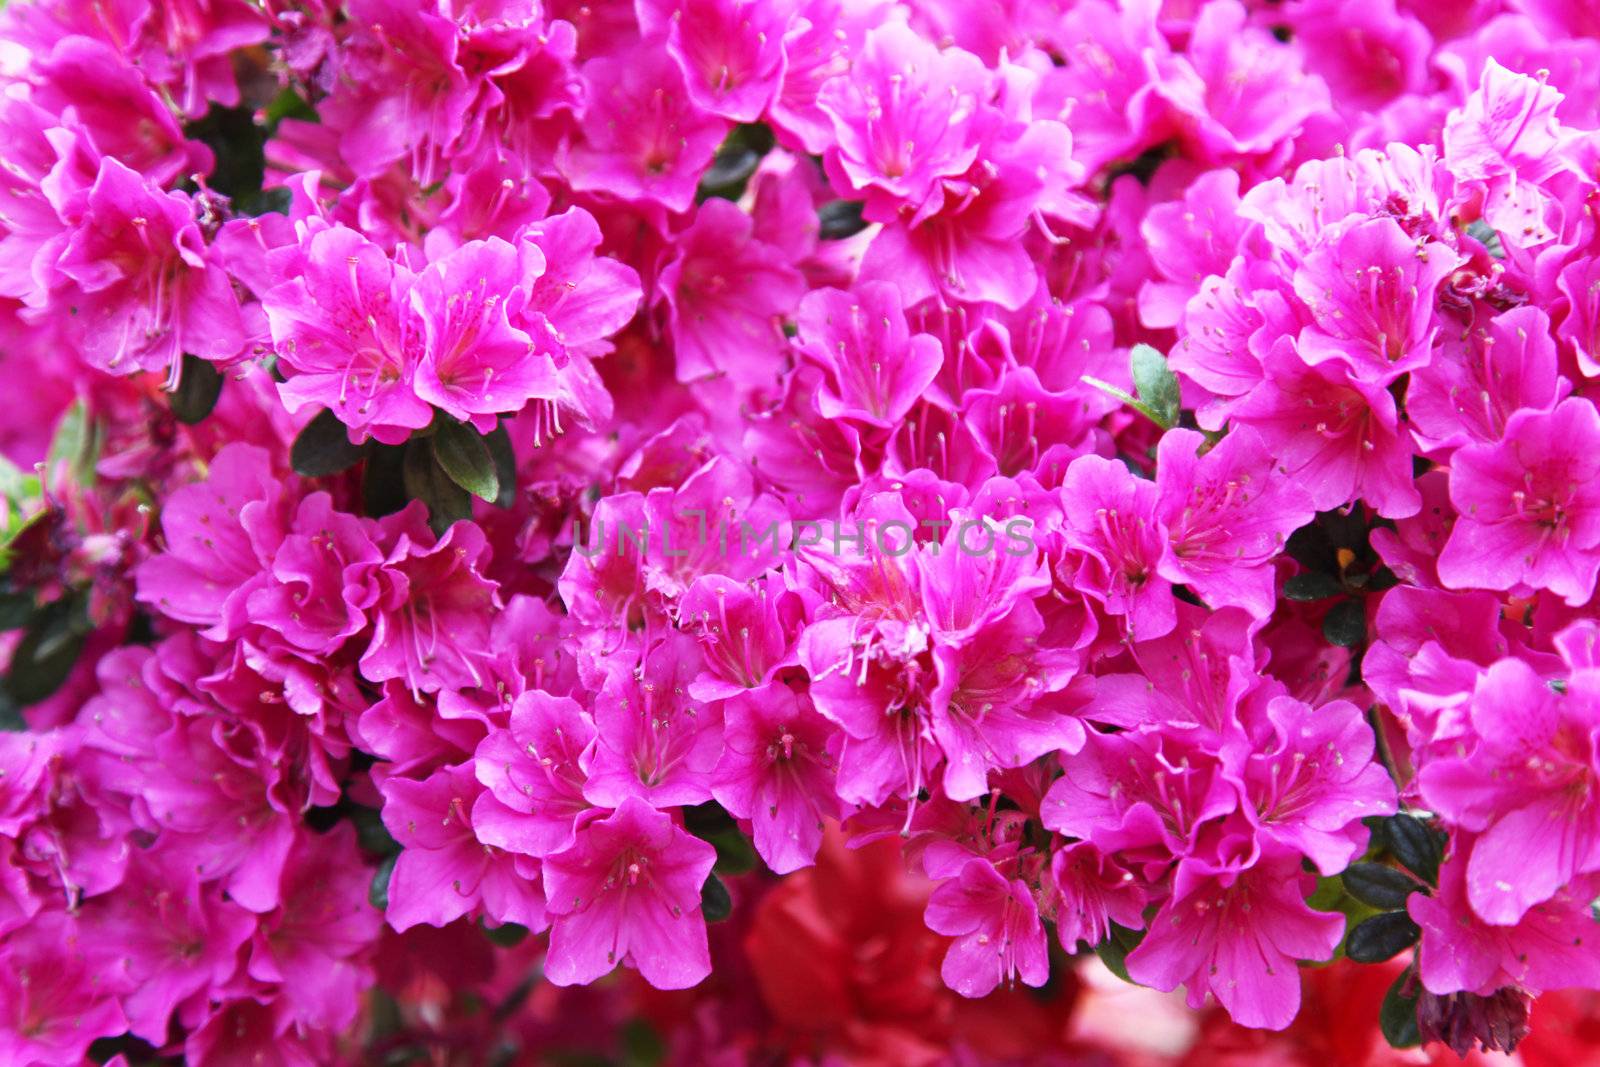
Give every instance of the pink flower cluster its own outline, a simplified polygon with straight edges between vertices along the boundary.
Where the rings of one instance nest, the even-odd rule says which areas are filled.
[[[723,920],[769,961],[783,886],[838,840],[893,851],[930,888],[919,908],[948,988],[969,999],[1062,978],[1092,954],[1131,982],[1221,1006],[1239,1025],[1283,1031],[1301,1007],[1301,963],[1400,961],[1380,1016],[1347,1021],[1395,1043],[1510,1050],[1526,1033],[1531,996],[1600,982],[1600,22],[1586,4],[1553,0],[626,0],[420,4],[412,0],[13,0],[0,17],[0,360],[9,402],[0,424],[0,1062],[490,1063],[508,1042],[423,976],[422,957],[541,935],[499,953],[540,986],[587,986],[622,968],[667,991],[746,965]],[[709,984],[673,1062],[771,1063],[776,1053],[881,1062],[762,1036],[779,995],[764,977],[765,1010]],[[794,953],[822,936],[793,923]]]

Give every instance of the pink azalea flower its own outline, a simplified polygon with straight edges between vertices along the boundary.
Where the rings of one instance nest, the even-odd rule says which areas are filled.
[[[99,1038],[116,1036],[126,1031],[128,1022],[118,1002],[117,990],[81,941],[87,930],[65,912],[51,911],[35,919],[28,927],[9,936],[0,949],[5,965],[0,967],[0,1058],[15,1064],[76,1064],[84,1061],[90,1045]]]
[[[385,917],[391,926],[402,931],[421,923],[440,927],[479,909],[496,923],[514,922],[537,931],[547,927],[538,861],[488,845],[476,836],[470,817],[480,797],[487,794],[469,765],[440,768],[422,781],[390,776],[380,787],[384,800],[381,818],[402,847],[388,885],[389,906]]]
[[[54,295],[52,306],[70,311],[72,328],[85,358],[100,369],[122,374],[141,370],[168,371],[174,384],[182,355],[190,354],[215,362],[231,362],[241,353],[247,334],[227,274],[207,249],[195,217],[195,204],[184,194],[165,192],[110,156],[102,160],[81,220],[73,229],[54,269],[71,284]]]
[[[1069,952],[1077,952],[1080,943],[1092,946],[1101,944],[1109,934],[1112,921],[1131,930],[1142,928],[1146,894],[1131,872],[1117,865],[1091,843],[1080,841],[1056,849],[1051,857],[1049,902],[1060,944]]]
[[[1437,892],[1410,894],[1406,908],[1422,930],[1417,969],[1427,990],[1440,996],[1463,991],[1489,996],[1502,987],[1514,986],[1534,992],[1558,988],[1600,988],[1600,958],[1584,940],[1594,937],[1593,899],[1600,897],[1600,879],[1586,875],[1557,890],[1548,900],[1532,906],[1519,920],[1510,924],[1492,924],[1481,919],[1470,904],[1468,863],[1463,859],[1475,849],[1470,835],[1458,835],[1455,855],[1441,866]]]
[[[724,708],[724,751],[713,778],[713,796],[732,816],[752,821],[754,847],[770,869],[779,875],[812,865],[822,840],[826,819],[838,819],[842,813],[835,788],[835,763],[831,753],[835,731],[813,708],[809,699],[778,683],[729,699]]]
[[[1442,244],[1431,242],[1422,247],[1392,219],[1378,218],[1354,224],[1310,253],[1294,275],[1295,291],[1310,309],[1314,324],[1301,331],[1296,348],[1302,360],[1314,366],[1330,361],[1342,362],[1354,378],[1385,386],[1406,372],[1425,366],[1430,360],[1438,326],[1434,309],[1440,284],[1461,264],[1461,258]]]
[[[211,153],[203,145],[186,140],[173,111],[149,85],[143,75],[106,43],[75,33],[60,40],[45,54],[41,53],[37,73],[39,85],[31,100],[82,130],[97,156],[105,156],[146,177],[155,185],[165,185],[190,174],[210,171]]]
[[[1158,64],[1163,76],[1154,89],[1182,114],[1203,151],[1213,158],[1222,159],[1232,155],[1266,152],[1295,133],[1311,116],[1327,106],[1328,94],[1324,82],[1303,72],[1298,46],[1277,41],[1266,29],[1247,24],[1248,12],[1238,0],[1213,0],[1200,9],[1184,59]]]
[[[257,916],[225,898],[216,883],[202,885],[195,872],[173,854],[159,849],[135,856],[119,891],[104,898],[85,920],[111,958],[111,969],[127,992],[121,1001],[132,1033],[158,1046],[167,1040],[172,1013],[190,996],[222,988],[239,971],[239,951],[256,931]]]
[[[1446,340],[1437,347],[1430,365],[1413,373],[1406,393],[1405,406],[1419,443],[1434,449],[1501,440],[1510,416],[1521,408],[1549,411],[1567,390],[1558,377],[1557,351],[1547,314],[1537,307],[1524,307],[1509,310],[1493,318],[1486,329],[1475,330],[1459,341]]]
[[[1304,903],[1309,881],[1293,855],[1264,856],[1258,864],[1242,872],[1210,870],[1201,865],[1180,866],[1171,897],[1151,921],[1148,934],[1125,960],[1130,975],[1139,983],[1168,991],[1184,983],[1190,1007],[1199,1008],[1209,991],[1239,1025],[1283,1030],[1298,1012],[1301,996],[1297,960],[1329,960],[1341,939],[1345,925],[1343,915],[1315,912]]]
[[[1332,104],[1341,110],[1378,109],[1406,94],[1425,90],[1429,78],[1428,61],[1434,40],[1418,19],[1397,9],[1394,0],[1311,0],[1290,9],[1295,39],[1304,51],[1308,66],[1328,84]]]
[[[433,417],[432,408],[414,393],[414,382],[424,345],[423,329],[409,306],[412,272],[390,260],[383,250],[353,230],[335,226],[316,233],[304,244],[304,276],[290,279],[265,294],[262,301],[282,366],[292,373],[278,389],[291,412],[310,404],[329,408],[350,428],[355,441],[370,435],[387,444],[403,443],[413,430],[428,426]]]
[[[869,208],[892,214],[902,203],[915,210],[936,210],[942,201],[941,180],[963,174],[975,161],[983,128],[997,117],[986,105],[991,90],[989,73],[976,57],[959,49],[940,50],[902,24],[891,23],[869,31],[849,73],[840,73],[822,86],[817,102],[832,122],[835,141],[824,151],[824,164],[836,189],[865,194]]]
[[[1206,751],[1186,730],[1096,734],[1080,751],[1061,760],[1065,774],[1052,783],[1039,806],[1043,825],[1066,836],[1088,840],[1105,853],[1125,853],[1129,858],[1167,868],[1173,858],[1192,853],[1202,825],[1237,810],[1239,803],[1237,785],[1215,753]]]
[[[253,586],[246,603],[253,620],[270,626],[297,649],[324,656],[364,628],[379,591],[375,573],[384,557],[375,543],[370,522],[335,509],[328,493],[315,493],[303,499],[272,559],[269,584]]]
[[[983,997],[1002,984],[1019,978],[1026,986],[1042,986],[1049,975],[1047,943],[1036,903],[1024,880],[1007,880],[987,859],[973,858],[960,868],[960,874],[937,887],[928,901],[925,918],[932,931],[955,938],[944,958],[941,974],[947,985],[965,997]]]
[[[1185,191],[1182,199],[1150,207],[1139,229],[1150,250],[1151,260],[1161,279],[1146,279],[1139,291],[1140,319],[1151,328],[1167,328],[1182,322],[1185,305],[1198,293],[1202,279],[1227,274],[1242,241],[1252,225],[1238,215],[1240,177],[1234,170],[1220,169],[1201,174]]]
[[[422,520],[422,506],[415,504],[385,522],[397,534],[377,575],[378,597],[370,611],[374,618],[372,638],[360,660],[362,675],[374,683],[401,678],[410,689],[431,692],[444,688],[458,689],[482,683],[489,654],[488,609],[499,604],[496,584],[481,574],[489,551],[483,532],[471,522],[458,522],[436,541]]]
[[[1416,513],[1422,504],[1412,478],[1411,450],[1400,432],[1394,399],[1384,388],[1348,378],[1336,364],[1304,365],[1283,340],[1267,359],[1267,376],[1233,412],[1234,419],[1255,429],[1281,466],[1308,491],[1313,507],[1323,511],[1359,498],[1367,500],[1383,517],[1402,518]]]
[[[926,669],[918,659],[927,649],[927,636],[920,628],[886,620],[871,625],[851,616],[815,622],[801,637],[798,659],[810,677],[810,690],[818,711],[845,731],[839,762],[838,794],[845,802],[879,805],[892,796],[913,799],[929,785],[940,760],[923,702]]]
[[[1467,445],[1456,452],[1451,465],[1450,498],[1460,516],[1438,558],[1439,580],[1449,588],[1511,589],[1520,586],[1547,589],[1576,606],[1590,600],[1600,568],[1600,416],[1590,401],[1571,397],[1547,412],[1526,409],[1510,416],[1500,442]]]
[[[1170,582],[1159,574],[1169,535],[1157,515],[1159,491],[1154,483],[1138,478],[1119,462],[1088,455],[1073,461],[1068,469],[1061,492],[1065,521],[1063,537],[1078,559],[1075,575],[1066,576],[1073,586],[1097,600],[1111,616],[1125,616],[1127,632],[1133,639],[1146,640],[1161,636],[1175,626],[1175,607]]]
[[[712,573],[697,578],[677,604],[680,626],[699,637],[707,668],[689,685],[690,696],[700,700],[721,699],[764,688],[783,667],[795,665],[795,645],[805,620],[805,603],[801,593],[786,588],[781,580],[771,577],[752,583],[735,582],[724,575]]]
[[[570,848],[547,858],[543,865],[545,891],[553,924],[544,974],[559,987],[591,982],[623,963],[631,964],[651,985],[665,990],[695,986],[711,972],[704,920],[700,912],[700,890],[716,860],[715,848],[678,828],[670,817],[631,795],[611,815],[586,822]]]
[[[1326,875],[1338,874],[1365,850],[1368,832],[1361,819],[1395,813],[1397,792],[1386,770],[1373,760],[1374,742],[1372,729],[1358,708],[1346,701],[1333,701],[1316,708],[1287,696],[1274,698],[1265,705],[1265,718],[1270,722],[1271,740],[1256,747],[1245,759],[1241,782],[1264,846],[1269,842],[1305,855]]]
[[[945,180],[941,194],[910,217],[880,216],[885,225],[866,250],[861,267],[861,278],[895,283],[909,303],[939,295],[950,303],[988,301],[1008,310],[1020,309],[1034,294],[1039,277],[1022,241],[1040,215],[1075,217],[1078,207],[1066,192],[1082,178],[1082,170],[1071,160],[1071,136],[1066,124],[1037,120],[1008,136],[996,136],[984,144],[984,159],[961,176]]]
[[[1480,675],[1469,706],[1472,735],[1458,741],[1451,752],[1420,767],[1416,783],[1425,801],[1453,824],[1480,835],[1466,860],[1466,888],[1474,912],[1491,924],[1512,925],[1580,875],[1600,870],[1600,803],[1595,785],[1600,778],[1600,695],[1587,671],[1574,676],[1565,695],[1557,695],[1524,661],[1505,658]]]
[[[1045,623],[1031,601],[1019,600],[1008,614],[982,628],[963,645],[939,645],[933,650],[937,681],[929,697],[932,738],[946,757],[942,791],[953,800],[971,801],[988,793],[990,771],[1024,766],[1049,752],[1074,753],[1085,745],[1085,727],[1075,713],[1083,701],[1081,688],[1068,691],[1077,657],[1070,650],[1039,647]]]
[[[682,72],[691,102],[701,110],[738,122],[755,122],[772,101],[784,68],[784,36],[793,16],[789,3],[757,0],[639,0],[636,4],[641,30],[646,37],[664,36],[667,50]]]
[[[937,376],[944,358],[936,338],[924,333],[912,334],[906,324],[901,295],[894,287],[880,283],[864,283],[853,293],[832,289],[815,290],[805,296],[797,315],[799,343],[804,354],[827,372],[827,385],[817,396],[818,412],[826,419],[849,418],[870,426],[891,428],[897,425]]]
[[[469,422],[482,434],[494,429],[498,412],[516,412],[533,398],[550,399],[556,394],[549,350],[554,344],[553,327],[528,333],[511,324],[520,316],[528,296],[522,280],[543,270],[543,256],[524,245],[522,251],[495,237],[483,241],[470,241],[418,273],[410,290],[411,306],[423,330],[424,355],[416,365],[413,386],[416,396],[462,422]]]
[[[580,71],[587,91],[587,104],[581,124],[583,138],[572,145],[561,158],[562,171],[575,190],[603,192],[630,202],[659,205],[673,212],[688,211],[702,170],[709,164],[728,127],[725,121],[706,113],[692,102],[679,65],[656,44],[641,44],[628,52],[587,61]]]
[[[323,834],[307,834],[298,841],[284,870],[283,901],[275,912],[263,917],[251,944],[248,974],[259,981],[280,984],[301,1025],[335,1032],[349,1026],[360,1009],[361,994],[372,981],[372,971],[359,957],[376,939],[383,920],[367,899],[373,872],[360,862],[353,828],[346,822]]]
[[[594,714],[599,740],[592,757],[583,796],[592,804],[617,808],[627,796],[641,797],[652,805],[671,806],[699,804],[711,799],[711,775],[723,751],[721,702],[696,702],[686,690],[701,667],[695,641],[677,633],[644,653],[638,670],[624,657],[618,657],[595,701]]]
[[[471,815],[477,835],[488,845],[541,858],[570,846],[579,814],[591,807],[582,794],[596,735],[593,719],[572,699],[534,691],[521,694],[512,707],[508,728],[491,731],[475,749],[475,774],[497,806],[479,800]]]
[[[675,351],[677,380],[689,383],[711,375],[725,374],[741,385],[767,387],[777,382],[783,368],[784,339],[780,321],[792,312],[804,291],[804,280],[773,247],[753,238],[751,218],[727,200],[712,197],[700,206],[690,227],[678,238],[676,257],[661,271],[657,290],[668,308]]]
[[[247,620],[245,610],[254,591],[264,588],[270,578],[261,557],[271,557],[282,543],[288,518],[283,486],[266,451],[243,443],[226,446],[212,461],[206,481],[175,490],[163,510],[162,521],[167,551],[151,558],[138,569],[138,598],[174,620],[207,626],[206,635],[220,640],[238,634]]]
[[[1261,620],[1271,616],[1275,595],[1274,558],[1281,553],[1289,534],[1309,521],[1314,513],[1309,496],[1277,463],[1256,431],[1241,425],[1203,455],[1198,454],[1205,438],[1191,431],[1175,429],[1164,434],[1158,448],[1156,482],[1160,496],[1155,514],[1168,531],[1170,549],[1158,568],[1173,583],[1184,584],[1213,606],[1240,606]]]

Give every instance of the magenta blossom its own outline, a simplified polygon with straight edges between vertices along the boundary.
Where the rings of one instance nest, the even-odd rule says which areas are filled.
[[[960,868],[958,876],[938,886],[928,901],[926,917],[930,930],[955,938],[945,957],[941,972],[946,984],[966,997],[982,997],[998,986],[1018,978],[1027,986],[1041,986],[1048,977],[1047,942],[1036,904],[1024,881],[1006,879],[987,859],[973,858]]]
[[[1509,417],[1501,442],[1468,445],[1458,450],[1451,465],[1450,497],[1460,516],[1438,559],[1440,581],[1452,588],[1510,589],[1523,586],[1549,590],[1576,606],[1589,600],[1600,568],[1600,416],[1591,402],[1572,397],[1548,412],[1527,409]]]
[[[557,986],[592,982],[626,961],[653,985],[665,989],[688,988],[711,972],[705,925],[700,909],[701,888],[716,860],[715,848],[678,828],[671,818],[636,797],[627,797],[612,814],[586,822],[571,847],[544,860],[544,888],[553,925],[545,973]]]

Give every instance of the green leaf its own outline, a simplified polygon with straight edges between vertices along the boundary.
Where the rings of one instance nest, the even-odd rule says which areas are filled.
[[[40,702],[56,692],[69,675],[79,656],[90,627],[82,597],[68,596],[52,602],[39,610],[15,650],[5,678],[4,689],[21,707]]]
[[[1393,1047],[1399,1049],[1413,1048],[1421,1044],[1421,1036],[1417,1018],[1417,1006],[1420,995],[1420,986],[1416,985],[1412,972],[1409,968],[1397,977],[1388,990],[1380,1008],[1380,1029],[1386,1041]]]
[[[224,382],[224,376],[213,364],[186,352],[182,357],[178,387],[170,396],[170,408],[179,421],[189,425],[198,424],[210,414],[218,401]]]
[[[818,236],[820,240],[840,240],[854,235],[865,229],[867,224],[862,215],[863,205],[860,201],[834,200],[823,203],[818,209],[819,222]]]
[[[1336,604],[1324,618],[1323,629],[1324,636],[1331,644],[1348,648],[1358,646],[1366,637],[1365,607],[1363,601],[1351,599]]]
[[[393,446],[373,444],[362,473],[363,512],[369,517],[380,517],[400,511],[408,502],[403,476],[404,458],[408,450],[408,445]]]
[[[493,502],[497,507],[508,508],[516,502],[516,458],[505,425],[501,422],[484,439],[494,463],[496,475],[499,483],[499,492]]]
[[[409,499],[422,500],[428,509],[430,526],[439,537],[456,521],[469,518],[471,513],[471,499],[467,491],[456,484],[438,463],[431,442],[425,438],[414,438],[406,445],[402,469],[402,479],[406,495]]]
[[[714,197],[737,200],[742,196],[749,180],[755,173],[763,157],[775,144],[775,137],[769,127],[759,123],[739,125],[728,136],[699,182],[697,199],[701,201]]]
[[[1405,911],[1389,911],[1366,919],[1351,930],[1346,940],[1345,951],[1348,958],[1357,963],[1374,964],[1390,959],[1419,940],[1421,930]]]
[[[369,901],[375,909],[381,912],[387,912],[389,900],[388,895],[390,883],[395,865],[400,853],[397,852],[384,858],[375,871],[369,890]]]
[[[496,465],[484,438],[470,426],[452,421],[444,421],[432,438],[433,454],[439,466],[456,485],[486,502],[493,503],[498,497],[500,489]]]
[[[14,592],[0,593],[0,632],[9,631],[26,626],[33,617],[35,608],[34,600],[31,594]]]
[[[201,141],[213,150],[215,162],[207,183],[209,188],[234,200],[246,200],[261,190],[266,170],[264,151],[267,135],[266,130],[256,124],[256,109],[249,105],[227,107],[213,103],[205,115],[185,125],[184,132],[189,139]]]
[[[331,409],[325,409],[301,430],[291,446],[290,458],[292,470],[304,477],[325,477],[338,474],[350,468],[367,453],[367,444],[357,445],[350,443],[347,429]]]
[[[1167,365],[1166,358],[1158,350],[1146,344],[1135,344],[1130,353],[1130,368],[1134,384],[1140,399],[1155,415],[1155,420],[1166,430],[1178,425],[1181,404],[1179,381]]]
[[[706,922],[714,923],[726,920],[732,912],[732,898],[726,886],[715,873],[708,876],[702,888],[701,899],[701,910]]]
[[[1327,599],[1340,594],[1343,590],[1340,582],[1331,575],[1321,572],[1309,572],[1295,575],[1286,580],[1284,586],[1284,596],[1291,600],[1305,602]]]
[[[1386,818],[1383,828],[1383,842],[1395,859],[1428,885],[1437,884],[1439,869],[1443,854],[1443,836],[1409,813],[1403,812]]]
[[[90,417],[82,400],[77,400],[69,407],[58,422],[46,459],[46,472],[53,471],[59,464],[66,464],[69,469],[69,477],[74,483],[86,487],[93,486],[95,478],[95,469],[100,453],[102,442],[97,422]]]
[[[621,1028],[619,1033],[622,1049],[624,1067],[654,1067],[664,1061],[667,1050],[662,1037],[644,1018],[629,1019]]]
[[[1362,862],[1351,865],[1344,873],[1342,877],[1345,890],[1358,900],[1379,909],[1397,909],[1404,908],[1408,896],[1422,888],[1418,882],[1399,870],[1379,863]]]
[[[1124,981],[1133,983],[1126,966],[1126,958],[1143,940],[1145,932],[1141,930],[1132,930],[1112,921],[1107,939],[1094,948],[1095,953],[1112,972]]]
[[[1483,219],[1477,219],[1465,226],[1465,233],[1483,245],[1490,256],[1496,259],[1504,259],[1506,254],[1500,236],[1496,230]]]
[[[480,919],[480,925],[487,939],[492,943],[500,947],[513,947],[519,944],[527,938],[530,932],[527,927],[514,923],[507,923],[496,926],[489,926]]]
[[[28,730],[28,725],[21,713],[21,706],[0,686],[0,732],[22,732]]]

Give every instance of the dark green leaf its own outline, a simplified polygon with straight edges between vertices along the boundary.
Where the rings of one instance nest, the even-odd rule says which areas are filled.
[[[1112,972],[1124,981],[1133,982],[1126,968],[1126,956],[1142,942],[1146,932],[1139,930],[1131,930],[1112,921],[1107,939],[1094,948],[1095,953]]]
[[[26,593],[0,593],[0,632],[17,629],[27,625],[33,616],[35,607],[33,597]]]
[[[21,732],[28,729],[28,725],[21,713],[21,706],[0,686],[0,732]]]
[[[369,890],[369,900],[373,907],[382,912],[387,912],[389,886],[399,853],[397,852],[384,858],[375,871]]]
[[[666,1047],[660,1035],[648,1021],[639,1018],[630,1020],[621,1027],[620,1034],[623,1056],[622,1067],[652,1067],[663,1062],[666,1054]]]
[[[1347,600],[1333,606],[1324,618],[1323,627],[1324,636],[1331,644],[1348,648],[1357,646],[1364,640],[1366,633],[1365,606],[1361,600]]]
[[[485,501],[493,503],[499,495],[499,481],[494,460],[483,437],[469,425],[452,421],[444,421],[432,438],[433,454],[439,466],[457,486]]]
[[[753,176],[763,157],[775,145],[775,138],[769,127],[759,123],[740,125],[732,131],[719,149],[711,165],[701,177],[697,198],[702,201],[712,196],[737,201],[743,194],[749,179]]]
[[[1439,868],[1443,854],[1443,837],[1410,814],[1402,812],[1388,818],[1384,825],[1384,844],[1397,861],[1429,885],[1437,884]]]
[[[351,444],[346,427],[330,409],[325,409],[301,430],[292,444],[290,456],[292,469],[303,477],[325,477],[343,472],[360,460],[367,450],[367,446]]]
[[[838,240],[850,237],[862,231],[867,225],[862,215],[863,204],[859,201],[835,200],[824,203],[818,208],[819,222],[818,236],[822,240]]]
[[[223,387],[224,377],[212,363],[190,354],[183,354],[178,387],[170,396],[171,409],[180,422],[191,425],[201,422],[214,409]]]
[[[404,459],[408,445],[393,446],[372,444],[362,475],[363,510],[367,516],[380,517],[400,511],[408,501],[403,476]]]
[[[431,442],[425,438],[414,438],[406,446],[402,470],[403,485],[408,498],[423,501],[429,510],[429,525],[439,537],[456,521],[471,518],[471,498],[467,491],[456,484],[437,462]]]
[[[90,417],[82,400],[76,400],[65,412],[57,424],[46,459],[46,470],[53,470],[59,463],[66,463],[70,469],[69,477],[75,484],[92,487],[102,443],[98,423]]]
[[[17,704],[24,707],[42,701],[54,693],[67,678],[76,662],[90,628],[84,603],[79,597],[65,597],[40,608],[14,652],[5,680],[4,688]]]
[[[399,846],[387,829],[376,809],[360,805],[350,805],[346,813],[356,832],[357,843],[363,850],[376,855],[387,855],[399,850]]]
[[[208,187],[232,199],[240,199],[259,192],[265,175],[264,147],[267,132],[255,123],[255,109],[247,105],[228,107],[212,104],[205,116],[187,125],[184,131],[188,138],[203,142],[213,150],[215,165],[207,181]]]
[[[1331,575],[1323,572],[1308,572],[1295,575],[1286,580],[1284,587],[1284,596],[1290,600],[1301,601],[1314,601],[1326,599],[1338,595],[1343,591],[1339,581]]]
[[[1489,255],[1496,259],[1505,259],[1505,253],[1501,238],[1497,231],[1481,218],[1468,224],[1465,228],[1465,233],[1484,246]]]
[[[1393,982],[1385,996],[1380,1009],[1380,1029],[1387,1042],[1393,1047],[1399,1049],[1412,1048],[1421,1044],[1421,1037],[1417,1017],[1417,1006],[1421,988],[1415,984],[1412,971],[1408,968]]]
[[[1346,941],[1346,954],[1353,962],[1370,964],[1386,961],[1417,942],[1420,937],[1420,929],[1407,913],[1402,911],[1392,911],[1376,915],[1361,922],[1350,931]]]
[[[514,923],[507,923],[496,926],[490,926],[479,921],[487,940],[500,947],[513,947],[519,944],[527,938],[530,932],[527,927]]]
[[[1285,553],[1308,571],[1330,573],[1336,570],[1338,566],[1335,547],[1320,523],[1314,521],[1292,532],[1285,545]]]
[[[1132,378],[1140,400],[1155,414],[1157,422],[1166,430],[1178,425],[1181,405],[1180,388],[1176,376],[1169,368],[1165,357],[1154,348],[1146,344],[1135,344],[1130,353],[1130,367]]]
[[[728,918],[732,909],[732,899],[727,887],[716,874],[710,874],[703,885],[701,897],[701,907],[702,913],[707,922],[720,922]]]
[[[494,462],[496,475],[499,483],[499,492],[493,503],[502,508],[512,507],[516,499],[516,458],[505,426],[501,424],[483,438]]]
[[[1359,901],[1380,909],[1403,909],[1408,896],[1422,888],[1419,883],[1401,871],[1378,863],[1362,862],[1354,864],[1344,872],[1342,878],[1345,889]]]
[[[290,118],[311,122],[318,122],[319,118],[314,108],[294,89],[286,87],[263,110],[262,117],[269,132],[275,131],[279,123],[285,119]]]

